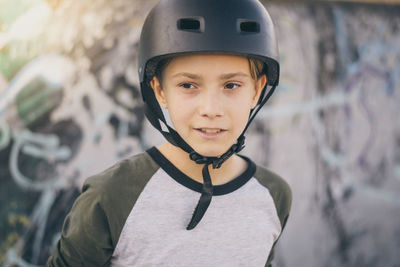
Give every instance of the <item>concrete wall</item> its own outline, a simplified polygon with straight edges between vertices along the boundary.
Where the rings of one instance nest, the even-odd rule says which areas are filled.
[[[294,197],[291,216],[276,252],[275,267],[381,266],[386,267],[400,266],[400,127],[400,6],[349,4],[281,4],[274,2],[266,4],[275,22],[280,45],[281,63],[281,82],[276,94],[261,112],[247,134],[247,145],[244,153],[283,176],[292,187]],[[156,1],[146,0],[86,1],[70,0],[32,0],[0,1],[0,264],[7,266],[30,266],[43,265],[58,238],[63,220],[77,195],[85,178],[106,168],[121,159],[161,143],[163,139],[145,120],[138,87],[137,70],[137,45],[140,29],[146,14]]]

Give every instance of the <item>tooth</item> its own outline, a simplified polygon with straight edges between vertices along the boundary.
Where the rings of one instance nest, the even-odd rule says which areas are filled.
[[[221,131],[218,129],[202,129],[203,132],[210,133],[217,133]]]

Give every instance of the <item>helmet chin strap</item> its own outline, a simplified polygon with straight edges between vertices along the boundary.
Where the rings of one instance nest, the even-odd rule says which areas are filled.
[[[237,140],[237,143],[233,145],[223,154],[219,157],[206,157],[199,154],[184,141],[175,130],[168,125],[161,109],[149,84],[147,90],[144,90],[143,98],[147,106],[145,112],[147,117],[152,125],[163,134],[164,137],[172,144],[179,147],[189,154],[189,158],[198,164],[204,164],[202,171],[203,181],[202,192],[198,203],[193,213],[192,218],[186,229],[190,230],[194,229],[203,217],[211,202],[213,191],[213,186],[208,167],[212,165],[213,169],[221,168],[219,167],[234,154],[240,152],[244,147],[245,138],[244,134],[257,113],[268,100],[273,93],[277,85],[273,85],[266,95],[259,102],[255,110],[250,113],[249,120],[244,130]],[[167,127],[168,132],[164,131],[161,126],[160,121]]]
[[[199,154],[193,150],[193,151],[189,153],[189,158],[198,164],[212,164],[213,168],[216,169],[221,167],[221,165],[235,153],[240,152],[244,147],[245,136],[242,134],[238,139],[236,144],[232,145],[229,150],[219,157],[206,157]]]
[[[199,154],[193,150],[189,155],[190,159],[199,164],[205,164],[202,169],[203,183],[202,191],[201,196],[192,216],[192,218],[186,229],[191,231],[198,224],[204,215],[211,201],[213,193],[213,187],[208,167],[210,164],[215,169],[220,168],[222,164],[234,154],[240,151],[244,148],[244,142],[245,138],[244,135],[241,135],[238,140],[236,144],[232,145],[229,150],[219,157],[205,157]]]

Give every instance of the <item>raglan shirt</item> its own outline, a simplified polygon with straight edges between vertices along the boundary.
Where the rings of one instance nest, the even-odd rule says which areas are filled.
[[[202,184],[188,177],[179,170],[154,147],[145,152],[122,161],[103,172],[87,179],[79,196],[65,220],[60,239],[46,266],[205,266],[269,266],[273,258],[273,249],[287,221],[291,204],[291,192],[287,183],[277,175],[255,164],[246,157],[242,156],[248,163],[247,169],[239,176],[227,183],[214,186],[212,200],[203,218],[193,230],[186,230],[201,194]]]

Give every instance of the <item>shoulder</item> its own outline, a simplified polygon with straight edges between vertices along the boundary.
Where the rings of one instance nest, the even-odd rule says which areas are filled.
[[[159,168],[145,152],[127,159],[123,160],[104,171],[87,179],[84,184],[82,192],[75,202],[71,210],[65,219],[60,240],[46,266],[104,266],[108,264],[118,240],[126,219],[147,182],[157,170]]]
[[[147,183],[159,168],[159,167],[146,152],[143,152],[119,162],[102,172],[88,178],[83,185],[81,195],[78,199],[87,203],[98,206],[102,211],[112,229],[110,229],[114,245],[118,240],[120,231],[125,223],[125,221]]]
[[[286,196],[291,198],[292,193],[290,187],[286,181],[281,177],[275,173],[261,166],[257,165],[256,166],[256,171],[254,175],[255,178],[264,186],[268,188],[271,194],[282,194]]]
[[[282,226],[285,224],[290,211],[292,199],[292,192],[290,187],[288,183],[281,177],[275,173],[263,167],[256,165],[256,171],[254,176],[258,181],[259,183],[268,189],[274,201]]]

